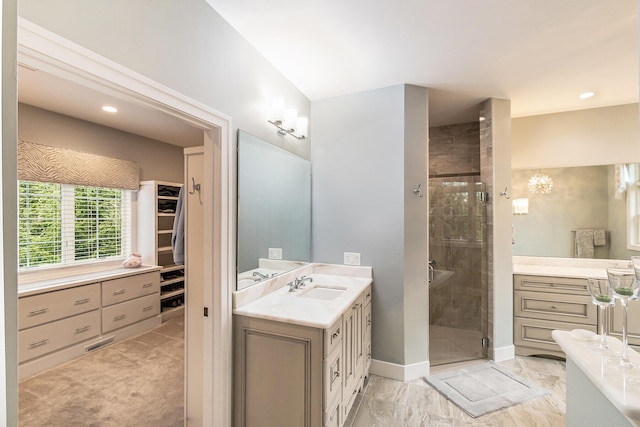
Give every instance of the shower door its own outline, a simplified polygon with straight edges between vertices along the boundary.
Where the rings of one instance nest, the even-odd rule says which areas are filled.
[[[478,175],[463,176],[441,176],[429,177],[429,261],[432,266],[429,299],[430,326],[429,331],[430,364],[435,365],[458,362],[486,357],[488,317],[486,259],[486,204],[482,195],[483,188]]]

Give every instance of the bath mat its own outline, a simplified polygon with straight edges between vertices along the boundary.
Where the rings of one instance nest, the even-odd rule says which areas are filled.
[[[492,362],[487,362],[479,365],[426,377],[426,381],[444,396],[468,414],[474,418],[549,394],[547,390],[534,384],[527,380]]]

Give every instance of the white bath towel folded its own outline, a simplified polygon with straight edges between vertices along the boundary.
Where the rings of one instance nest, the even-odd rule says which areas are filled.
[[[607,244],[606,237],[606,231],[603,229],[595,229],[594,232],[594,246],[604,246]]]

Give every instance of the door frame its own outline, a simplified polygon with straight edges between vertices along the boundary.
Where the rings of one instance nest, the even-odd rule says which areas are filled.
[[[203,236],[204,248],[203,257],[214,261],[204,266],[204,283],[213,285],[204,287],[204,306],[209,307],[209,317],[204,318],[202,390],[202,401],[210,403],[203,406],[202,418],[206,426],[231,426],[232,308],[231,303],[232,285],[235,279],[235,224],[233,213],[235,194],[233,171],[232,166],[235,141],[232,134],[231,118],[205,105],[49,31],[23,18],[18,17],[18,62],[28,66],[136,104],[146,106],[181,119],[203,130],[205,177],[203,184],[204,217],[212,219],[204,225]]]

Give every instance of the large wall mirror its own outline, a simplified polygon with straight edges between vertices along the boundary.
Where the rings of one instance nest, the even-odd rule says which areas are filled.
[[[238,134],[238,203],[237,252],[238,290],[248,287],[264,279],[294,268],[311,261],[311,162],[239,129]]]
[[[522,170],[512,170],[512,197],[514,201],[513,230],[513,255],[572,258],[576,257],[623,260],[640,253],[628,247],[628,226],[634,224],[629,222],[638,220],[630,217],[627,202],[629,192],[638,190],[640,183],[638,179],[638,164],[631,165],[608,165]],[[576,232],[581,229],[579,240],[586,238],[582,230],[598,230],[600,237],[604,231],[605,240],[596,238],[593,248],[587,248],[587,252],[593,249],[593,256],[582,256],[582,249],[576,253]],[[548,192],[532,192],[529,188],[529,181],[535,175],[551,178],[552,186]]]

